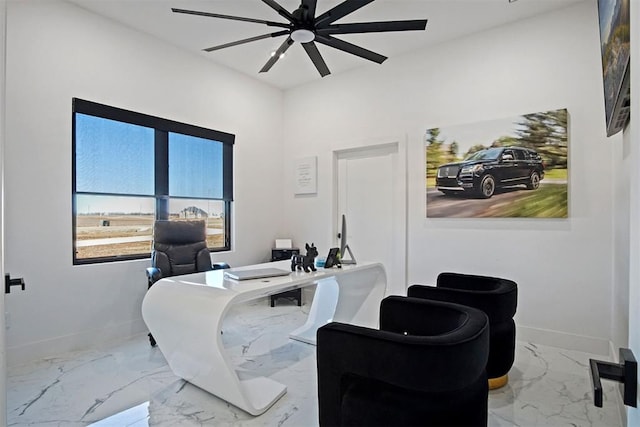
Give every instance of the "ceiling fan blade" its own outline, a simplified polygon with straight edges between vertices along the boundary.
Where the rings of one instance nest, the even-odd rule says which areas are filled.
[[[203,51],[209,52],[243,44],[263,39],[276,37],[284,35],[289,34],[289,30],[285,30],[277,32],[266,34],[258,36],[248,38],[232,42],[203,49]]]
[[[175,13],[189,14],[194,15],[217,18],[233,20],[256,23],[265,24],[269,26],[273,26],[285,28],[289,28],[291,26],[288,24],[250,18],[219,14],[213,13],[182,9],[172,8],[171,10]]]
[[[342,3],[327,11],[315,19],[316,28],[323,27],[330,24],[347,15],[361,8],[374,1],[375,0],[347,0]]]
[[[325,62],[317,48],[317,47],[313,41],[312,42],[304,43],[302,45],[308,55],[322,77],[330,74],[330,70],[328,68]]]
[[[282,54],[284,54],[289,47],[295,42],[289,36],[276,51],[263,67],[260,71],[260,73],[269,71],[272,67],[278,60]]]
[[[279,14],[289,21],[289,22],[293,23],[296,21],[292,14],[285,9],[274,0],[262,0],[263,2],[272,8]]]
[[[308,12],[307,15],[309,21],[313,22],[314,20],[315,15],[316,11],[317,0],[302,0],[301,5],[302,7],[307,9]]]
[[[404,21],[368,22],[364,23],[354,23],[330,25],[316,31],[318,32],[316,33],[325,35],[332,34],[347,34],[358,33],[381,32],[408,31],[421,30],[425,30],[427,22],[427,20],[406,20]]]
[[[315,41],[326,45],[343,51],[380,64],[384,62],[388,58],[386,57],[340,39],[334,38],[328,35],[323,35],[317,34],[315,40]]]

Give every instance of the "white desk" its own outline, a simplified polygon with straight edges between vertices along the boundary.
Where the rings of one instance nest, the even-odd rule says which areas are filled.
[[[336,269],[319,268],[316,272],[295,272],[288,276],[240,281],[229,280],[223,277],[224,270],[219,270],[165,278],[155,283],[146,293],[142,306],[143,318],[173,372],[178,376],[244,410],[253,415],[258,415],[264,412],[286,393],[286,386],[268,378],[262,377],[243,380],[239,379],[224,350],[221,337],[221,329],[224,317],[231,305],[263,297],[295,288],[318,284],[307,321],[303,326],[289,334],[291,338],[315,345],[317,328],[329,322],[335,321],[377,328],[380,302],[384,296],[386,287],[386,274],[383,266],[378,263],[361,263]],[[245,267],[274,267],[290,270],[290,260]]]

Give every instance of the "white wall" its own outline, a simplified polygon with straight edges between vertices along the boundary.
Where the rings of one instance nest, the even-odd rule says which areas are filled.
[[[614,146],[612,183],[613,193],[613,218],[614,234],[612,308],[612,326],[611,335],[612,347],[616,355],[618,347],[627,347],[628,343],[630,312],[630,283],[636,282],[639,272],[631,260],[637,257],[636,246],[638,218],[637,195],[640,190],[638,169],[639,155],[638,144],[631,137],[631,124],[623,131],[607,139]]]
[[[629,251],[627,256],[629,276],[627,292],[628,308],[628,346],[634,353],[637,359],[640,355],[640,294],[640,148],[639,144],[640,140],[640,3],[636,1],[630,1],[631,29],[631,117],[630,124],[624,132],[624,142],[630,153],[625,165],[630,171],[631,183],[629,225],[628,233],[629,237]],[[637,408],[627,407],[627,426],[640,426],[640,398],[637,399]]]
[[[279,149],[282,137],[282,95],[280,91],[108,20],[64,2],[50,0],[9,2],[8,12],[6,156],[6,271],[25,278],[28,290],[7,295],[6,308],[12,324],[7,333],[10,364],[129,336],[146,330],[140,315],[141,302],[146,290],[145,268],[149,260],[80,266],[72,266],[71,156],[71,98],[76,97],[236,134],[235,157],[235,252],[212,255],[214,260],[224,260],[235,266],[268,260],[273,240],[280,232],[283,167]]]
[[[613,200],[613,230],[614,234],[612,307],[611,339],[613,349],[617,352],[617,348],[627,346],[629,313],[630,248],[631,240],[630,230],[632,193],[635,187],[634,180],[637,176],[633,172],[635,160],[631,153],[638,150],[633,147],[629,132],[622,134],[617,134],[609,138],[609,143],[614,147],[613,168],[615,172],[612,176]]]
[[[285,93],[285,159],[288,166],[295,157],[318,155],[318,197],[294,198],[290,181],[285,174],[285,216],[295,239],[315,242],[326,249],[332,242],[331,150],[341,147],[394,141],[405,136],[408,142],[408,283],[434,283],[438,273],[446,270],[508,277],[519,283],[519,305],[516,319],[520,339],[608,354],[611,329],[612,283],[612,157],[615,146],[605,138],[596,0],[389,60],[381,66],[368,65],[358,70],[294,89]],[[425,129],[474,122],[566,107],[570,116],[569,169],[570,173],[568,220],[535,219],[425,219],[424,158],[423,140]]]
[[[0,298],[0,420],[6,420],[6,338],[4,316],[1,315],[5,310],[5,299],[4,294]],[[0,277],[4,277],[4,270],[2,254],[4,250],[2,240],[2,236],[4,228],[3,221],[4,212],[3,208],[4,190],[3,178],[4,152],[5,128],[5,106],[4,102],[0,101]],[[5,65],[6,39],[5,35],[6,27],[6,0],[0,0],[0,100],[5,100]]]

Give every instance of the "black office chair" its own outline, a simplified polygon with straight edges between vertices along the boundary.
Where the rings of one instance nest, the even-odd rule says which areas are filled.
[[[488,414],[488,387],[485,369],[489,352],[489,329],[487,316],[479,310],[456,304],[397,296],[383,298],[380,309],[380,330],[339,323],[330,323],[317,330],[317,370],[320,426],[486,426]]]
[[[508,373],[514,363],[516,330],[513,318],[517,308],[517,284],[513,281],[495,277],[483,276],[446,272],[439,275],[435,286],[413,285],[408,288],[407,296],[455,303],[466,305],[482,310],[488,315],[490,326],[490,351],[487,369],[490,390],[505,386],[508,382]]]
[[[207,271],[214,269],[229,268],[227,263],[217,263],[212,265],[206,241],[206,225],[204,220],[175,221],[159,220],[154,223],[154,237],[151,261],[152,266],[146,269],[149,288],[161,278],[185,274]],[[155,346],[156,342],[151,333],[148,333],[151,345]]]

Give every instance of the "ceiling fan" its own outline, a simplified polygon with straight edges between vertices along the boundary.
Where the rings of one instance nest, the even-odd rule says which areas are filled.
[[[287,20],[287,23],[182,9],[172,8],[172,12],[264,24],[270,27],[282,28],[282,30],[207,48],[202,50],[209,52],[268,38],[283,36],[288,36],[259,72],[268,72],[294,42],[300,43],[322,77],[331,73],[314,42],[320,43],[380,64],[385,61],[387,57],[340,39],[333,37],[333,35],[344,34],[422,30],[426,28],[427,20],[412,20],[335,24],[334,22],[374,1],[375,0],[346,0],[322,14],[316,17],[316,10],[317,0],[301,0],[300,6],[293,12],[287,11],[274,0],[261,0]]]

